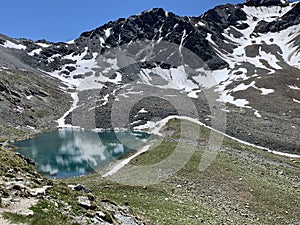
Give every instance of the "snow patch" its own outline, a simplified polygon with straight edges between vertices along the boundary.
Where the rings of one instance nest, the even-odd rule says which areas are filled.
[[[192,92],[188,93],[188,97],[193,98],[198,98],[198,93],[202,92],[200,91],[202,90],[196,90],[194,91],[190,91]]]
[[[294,102],[299,103],[300,103],[300,101],[296,99],[293,99]]]
[[[125,166],[129,163],[135,158],[143,153],[148,151],[152,145],[150,144],[148,145],[147,145],[142,148],[133,155],[126,159],[122,161],[112,168],[110,171],[103,175],[103,177],[106,177],[114,175],[116,173]]]
[[[245,85],[244,83],[239,84],[238,86],[233,89],[232,88],[232,92],[234,92],[246,90],[250,87],[252,87],[260,91],[261,91],[261,95],[266,95],[270,94],[275,92],[274,91],[273,89],[259,88],[256,86],[255,85],[255,81],[252,81],[249,85]]]
[[[108,38],[111,34],[111,29],[113,28],[109,28],[104,31],[105,33],[105,37]]]
[[[210,42],[214,45],[216,45],[214,41],[212,39],[212,34],[208,33],[207,34],[206,40]]]
[[[292,9],[292,5],[290,5],[286,7],[275,6],[265,7],[266,6],[258,7],[252,7],[244,6],[242,10],[250,17],[255,17],[259,20],[263,20],[267,22],[271,22],[282,16],[290,10]]]
[[[300,88],[298,86],[294,85],[288,85],[289,88],[293,90],[300,90]]]
[[[274,91],[273,89],[260,88],[256,88],[261,91],[261,95],[267,95],[275,92]]]
[[[262,117],[260,113],[259,114],[258,110],[255,110],[254,113],[255,116],[259,118],[261,118]]]
[[[279,62],[276,57],[277,56],[270,54],[272,53],[267,53],[263,51],[260,51],[260,57],[265,60],[267,61],[267,62],[272,68],[278,70],[283,68],[281,67],[277,64]]]
[[[220,93],[220,97],[216,100],[220,102],[228,103],[232,104],[238,107],[247,108],[252,108],[249,106],[247,106],[249,103],[250,102],[245,99],[236,99],[230,94],[230,90],[225,90],[226,85],[221,85],[223,86],[219,86],[216,90],[215,88],[215,92],[219,92]]]
[[[25,50],[26,48],[27,47],[21,44],[17,44],[8,40],[7,41],[2,46],[6,48],[11,48],[21,50]]]
[[[199,21],[196,25],[196,26],[200,26],[205,27],[206,26],[203,22]]]
[[[34,95],[28,95],[30,96],[26,96],[26,98],[27,100],[31,100],[33,96]]]
[[[75,42],[75,40],[71,40],[65,43],[69,44],[74,44]]]
[[[232,90],[233,92],[242,91],[248,89],[249,87],[253,87],[255,85],[255,81],[253,81],[248,85],[243,84],[245,83],[240,84]]]
[[[37,42],[39,43],[35,43],[38,45],[42,47],[42,48],[46,48],[51,46],[52,45],[48,44]]]
[[[71,107],[61,118],[57,120],[58,126],[59,128],[72,127],[72,125],[69,125],[65,123],[65,119],[69,114],[70,113],[77,108],[77,105],[79,101],[78,93],[76,92],[72,93],[71,92],[71,96],[73,99],[73,103]]]
[[[107,94],[106,94],[102,100],[103,101],[102,106],[104,106],[108,103],[109,99],[109,96],[111,95]]]
[[[245,50],[247,46],[252,46],[255,44],[277,45],[282,51],[277,53],[288,63],[293,66],[300,68],[299,51],[299,46],[293,44],[297,37],[300,31],[300,27],[296,25],[281,31],[272,36],[268,33],[264,34],[261,33],[253,35],[254,30],[258,23],[262,21],[270,22],[274,20],[278,19],[294,7],[293,3],[292,3],[285,7],[274,6],[268,7],[253,7],[243,6],[242,10],[247,14],[247,21],[242,22],[249,25],[249,27],[240,31],[235,26],[231,26],[225,30],[222,34],[224,37],[237,46],[233,51],[233,53],[227,52],[229,53],[220,52],[217,47],[215,49],[220,57],[229,63],[231,69],[235,69],[235,65],[246,62],[253,64],[257,67],[266,69],[273,73],[277,69],[283,69],[278,64],[277,55],[272,55],[271,53],[267,53],[259,49],[259,55],[253,58],[251,57],[247,57]],[[232,29],[237,30],[243,34],[243,37],[234,37],[231,31]],[[259,59],[265,59],[269,65],[264,65]],[[211,36],[208,35],[207,40],[217,46],[211,39]]]
[[[191,81],[193,80],[188,79],[188,75],[185,70],[184,66],[180,66],[177,68],[165,69],[157,68],[147,69],[143,69],[143,74],[141,74],[141,78],[144,83],[147,84],[151,84],[151,74],[155,74],[159,76],[164,80],[168,83],[165,85],[156,85],[157,87],[165,89],[169,89],[182,90],[186,92],[190,92],[196,89],[198,90],[199,86]]]
[[[40,54],[42,50],[41,48],[33,50],[32,51],[28,53],[28,55],[33,56],[36,54]]]
[[[55,54],[53,55],[49,58],[47,59],[48,63],[54,62],[55,60],[55,58],[57,58],[61,56],[60,54]]]
[[[149,112],[144,109],[146,108],[143,108],[137,113],[147,113]]]
[[[214,86],[216,84],[220,84],[220,83],[225,81],[229,78],[229,74],[230,70],[226,69],[221,69],[223,70],[218,70],[212,71],[212,75],[215,82]],[[211,74],[206,75],[208,76]]]
[[[107,61],[111,66],[112,69],[117,70],[119,69],[118,64],[118,62],[116,58],[113,59],[109,58],[108,57]]]

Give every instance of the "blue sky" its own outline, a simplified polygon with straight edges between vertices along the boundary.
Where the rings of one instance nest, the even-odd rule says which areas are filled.
[[[20,38],[22,37],[34,40],[43,39],[56,42],[61,41],[66,41],[77,38],[82,32],[91,30],[102,25],[111,20],[136,14],[148,9],[156,7],[161,7],[168,11],[174,12],[179,15],[198,16],[209,9],[217,5],[228,3],[237,4],[245,1],[243,0],[107,0],[87,0],[83,1],[65,0],[53,0],[49,1],[33,0],[22,1],[18,0],[5,0],[1,2],[0,25],[0,33],[13,37]]]

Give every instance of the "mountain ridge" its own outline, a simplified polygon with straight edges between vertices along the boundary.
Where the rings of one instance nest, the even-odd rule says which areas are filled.
[[[159,8],[145,11],[140,14],[110,22],[93,30],[82,33],[77,39],[64,43],[54,43],[43,40],[35,42],[24,39],[12,39],[4,36],[0,37],[1,51],[12,56],[4,58],[0,65],[7,67],[17,64],[14,68],[36,71],[35,73],[43,72],[72,86],[76,87],[81,98],[87,100],[83,95],[88,96],[95,95],[88,92],[94,92],[95,88],[100,90],[99,99],[94,101],[103,102],[106,95],[109,103],[95,107],[96,121],[97,128],[110,128],[109,113],[111,113],[111,107],[121,89],[126,90],[125,86],[138,79],[158,91],[167,88],[171,92],[181,90],[187,94],[198,108],[203,108],[199,116],[199,120],[210,125],[212,121],[208,104],[200,90],[212,90],[220,96],[215,101],[225,103],[228,121],[227,133],[243,140],[277,150],[299,153],[299,145],[297,130],[300,125],[298,120],[299,110],[298,102],[299,70],[300,33],[299,28],[300,18],[298,14],[300,3],[276,0],[249,0],[242,4],[235,5],[229,4],[218,6],[197,17],[178,16]],[[208,67],[198,68],[192,73],[187,72],[180,62],[175,66],[154,62],[138,62],[136,66],[125,69],[119,67],[117,58],[107,58],[106,54],[121,46],[128,46],[140,40],[147,40],[157,47],[161,43],[171,43],[178,46],[177,53],[183,48],[194,53]],[[155,116],[160,115],[164,117],[176,113],[170,107],[166,107],[163,101],[155,100],[160,107],[154,109],[155,102],[148,110],[149,115],[143,117],[134,117],[139,107],[133,110],[130,123],[123,126],[132,126],[140,118],[140,123],[145,123]],[[213,77],[215,85],[203,83],[203,76],[198,72],[204,68],[205,75]],[[72,122],[72,113],[67,118],[68,123]],[[174,78],[180,73],[180,81]],[[81,84],[85,84],[83,89],[78,88]],[[163,49],[171,55],[170,49]],[[105,118],[109,121],[104,123],[101,119]],[[290,137],[285,136],[287,132],[291,133]],[[131,71],[128,75],[123,71]],[[146,52],[140,51],[141,56]],[[110,72],[105,72],[106,67]]]

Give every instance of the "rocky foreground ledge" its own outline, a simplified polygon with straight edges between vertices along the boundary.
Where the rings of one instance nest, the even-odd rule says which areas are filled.
[[[122,207],[109,200],[100,199],[94,195],[92,191],[82,185],[70,185],[43,177],[35,172],[33,162],[11,151],[0,149],[0,224],[4,225],[17,224],[102,224],[134,224],[139,225],[144,223],[131,214],[130,210],[126,207]]]

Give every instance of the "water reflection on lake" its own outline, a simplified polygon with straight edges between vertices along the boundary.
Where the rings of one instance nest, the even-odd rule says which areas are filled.
[[[56,131],[39,135],[35,138],[28,140],[17,142],[15,145],[19,148],[18,152],[29,158],[33,159],[37,163],[36,167],[37,171],[47,176],[62,178],[84,175],[102,167],[113,160],[125,156],[134,149],[140,148],[150,137],[150,135],[145,133],[126,131],[116,133],[114,132],[99,132],[83,131],[72,129],[61,129]]]

